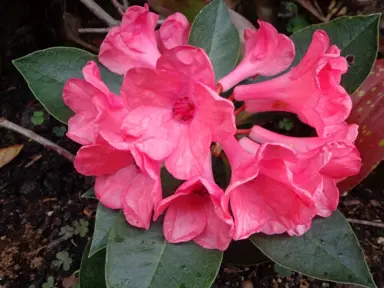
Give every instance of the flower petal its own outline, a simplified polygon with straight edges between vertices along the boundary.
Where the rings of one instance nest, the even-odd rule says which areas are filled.
[[[108,145],[90,145],[81,147],[77,153],[74,163],[75,169],[80,173],[87,176],[100,176],[105,175],[112,174],[116,172],[122,168],[133,163],[133,159],[130,152],[122,151],[116,149]]]
[[[110,175],[96,177],[96,179],[94,188],[96,196],[103,205],[111,209],[122,209],[123,205],[122,198],[127,187],[127,181],[132,175],[132,171],[137,168],[132,164],[121,169],[115,173]]]
[[[195,242],[204,248],[209,249],[217,249],[223,251],[227,249],[232,239],[233,233],[233,224],[231,220],[229,223],[220,218],[215,212],[215,208],[212,202],[206,202],[205,207],[207,215],[207,223],[202,233],[194,238]]]
[[[167,51],[166,50],[163,54],[158,60],[156,68],[158,69],[170,71],[177,72],[181,75],[185,76],[189,79],[202,83],[211,88],[215,90],[215,79],[213,67],[211,62],[208,56],[203,49],[190,46],[179,46]]]
[[[171,243],[186,242],[191,240],[203,232],[207,222],[207,213],[205,207],[204,200],[202,197],[195,195],[190,195],[176,198],[169,205],[169,207],[164,219],[164,234],[166,239]]]
[[[190,30],[190,25],[187,19],[183,14],[179,13],[175,13],[167,17],[159,29],[160,51],[163,52],[171,49],[175,47],[188,44],[187,43]]]
[[[234,111],[234,106],[232,102],[224,98],[219,96],[216,92],[206,86],[199,83],[195,83],[194,88],[194,94],[197,106],[196,121],[200,121],[210,128],[212,135],[212,141],[223,141],[232,136],[236,133],[235,117],[233,113]]]
[[[199,122],[194,119],[185,129],[179,130],[179,140],[171,154],[165,159],[165,165],[168,171],[177,179],[187,179],[199,175],[204,175],[206,156],[210,153],[211,135],[210,131],[203,123]]]
[[[121,94],[127,109],[131,110],[141,106],[154,106],[172,109],[175,100],[179,99],[182,94],[188,95],[188,87],[185,87],[185,83],[183,79],[181,79],[178,73],[167,71],[162,71],[145,68],[135,68],[128,71],[125,75],[121,90]]]
[[[68,123],[68,130],[66,136],[76,142],[82,145],[87,145],[95,143],[95,121],[96,113],[92,112],[88,113],[89,112],[84,112],[73,115],[69,120]]]
[[[153,209],[161,197],[161,185],[160,178],[154,179],[143,173],[138,168],[130,166],[131,173],[122,198],[123,206],[123,210],[126,220],[132,225],[136,227],[147,229],[149,228]]]

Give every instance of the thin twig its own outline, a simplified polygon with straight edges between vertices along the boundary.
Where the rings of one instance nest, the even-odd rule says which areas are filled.
[[[122,0],[123,4],[124,10],[128,9],[129,5],[129,4],[128,0]]]
[[[118,11],[123,17],[124,14],[124,7],[116,0],[111,0],[112,3]]]
[[[3,127],[18,133],[28,138],[29,138],[42,145],[46,148],[54,151],[68,160],[72,162],[74,161],[74,155],[65,149],[59,146],[53,142],[35,133],[34,132],[24,128],[4,118],[0,118],[0,127]]]
[[[377,227],[384,228],[384,223],[378,223],[370,221],[355,219],[347,218],[348,222],[353,223],[365,225]]]
[[[320,21],[324,22],[328,22],[328,20],[323,16],[317,10],[308,0],[294,0],[297,2],[307,10],[314,16],[320,20]]]
[[[108,33],[109,31],[112,27],[107,27],[109,28],[80,28],[78,29],[78,33]]]
[[[119,21],[115,19],[104,10],[93,0],[79,0],[91,11],[100,19],[110,26],[115,26],[119,24]]]

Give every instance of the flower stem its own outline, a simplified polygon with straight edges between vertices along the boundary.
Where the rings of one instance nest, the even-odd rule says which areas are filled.
[[[223,88],[221,84],[219,83],[218,82],[216,90],[217,94],[221,94],[223,90]]]
[[[252,129],[237,129],[236,135],[237,134],[249,134],[250,133]]]
[[[235,113],[235,116],[239,115],[241,112],[245,110],[245,106],[243,103],[243,105],[236,110],[235,109],[234,115]]]

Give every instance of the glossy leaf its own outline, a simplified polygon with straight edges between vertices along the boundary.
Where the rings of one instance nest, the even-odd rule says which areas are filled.
[[[224,252],[223,263],[228,263],[233,265],[244,266],[249,266],[264,263],[271,260],[263,254],[259,249],[252,244],[252,242],[247,239],[246,240],[232,241],[228,249]]]
[[[359,134],[355,144],[360,152],[362,159],[362,166],[359,174],[349,177],[338,185],[342,192],[348,191],[364,179],[384,158],[384,70],[384,59],[380,59],[376,61],[374,68],[362,86],[352,95],[353,105],[352,111],[347,121],[349,123],[354,123],[359,125]]]
[[[91,245],[90,248],[89,257],[90,257],[99,251],[106,248],[109,233],[119,213],[120,212],[105,207],[99,202],[96,213],[95,227]]]
[[[223,0],[214,0],[205,7],[198,15],[193,22],[188,42],[191,45],[203,48],[208,55],[212,62],[217,80],[221,78],[231,71],[236,65],[239,56],[240,44],[239,35],[236,28],[231,22],[227,6],[226,5]]]
[[[24,77],[34,95],[47,110],[50,114],[60,121],[66,124],[69,118],[73,113],[64,103],[62,99],[62,92],[65,82],[71,78],[83,78],[81,71],[85,64],[89,61],[97,61],[97,56],[81,49],[66,47],[55,47],[48,49],[37,51],[18,59],[14,60],[13,63],[18,70]],[[114,93],[119,93],[122,77],[112,73],[99,64],[99,66],[102,77],[105,82]]]
[[[81,195],[81,198],[92,199],[97,199],[95,195],[94,189],[93,187],[89,189],[86,192]]]
[[[274,263],[274,270],[279,276],[283,277],[287,277],[291,275],[292,275],[293,271],[282,266],[276,263]]]
[[[284,267],[315,278],[337,282],[356,284],[368,287],[376,287],[371,276],[357,239],[355,235],[344,216],[339,211],[335,211],[329,218],[318,218],[313,221],[311,229],[301,237],[292,237],[284,235],[278,235],[268,236],[260,233],[251,236],[250,239],[265,255],[275,262]]]
[[[348,72],[342,78],[342,86],[350,93],[354,92],[363,82],[368,75],[375,61],[378,49],[378,39],[380,14],[373,14],[365,16],[347,16],[338,18],[325,24],[320,24],[312,25],[299,31],[291,36],[296,48],[296,56],[293,65],[295,65],[301,60],[307,49],[312,38],[312,35],[315,30],[321,29],[325,30],[330,37],[331,43],[338,46],[343,56],[354,56],[354,65],[348,68]]]
[[[89,256],[90,246],[88,243],[83,253],[80,271],[80,288],[106,288],[105,275],[105,267],[106,251],[105,249],[101,250],[96,253],[91,257]]]
[[[190,288],[194,287],[205,288],[209,288],[214,280],[220,266],[222,258],[222,251],[204,249],[193,242],[178,244],[171,244],[166,241],[163,236],[162,225],[158,222],[152,224],[149,230],[138,229],[131,226],[126,222],[123,215],[119,215],[109,235],[107,248],[106,277],[108,287],[121,288],[129,287],[154,288]]]

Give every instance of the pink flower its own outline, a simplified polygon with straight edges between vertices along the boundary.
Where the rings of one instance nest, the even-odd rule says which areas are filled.
[[[173,195],[161,200],[156,210],[154,217],[155,220],[167,209],[164,220],[163,228],[165,237],[169,243],[173,243],[186,242],[192,240],[201,246],[208,249],[218,249],[223,251],[227,249],[231,241],[233,232],[233,222],[229,213],[221,205],[221,199],[224,193],[214,182],[211,178],[197,176],[189,179],[181,185]]]
[[[358,126],[354,124],[349,125],[344,122],[338,125],[326,127],[324,130],[325,133],[323,137],[290,137],[279,134],[268,130],[260,126],[256,125],[252,127],[249,137],[253,140],[258,143],[280,143],[286,145],[299,152],[306,152],[313,149],[317,148],[323,145],[328,142],[335,141],[342,141],[347,142],[352,144],[357,137],[358,131]]]
[[[235,227],[234,240],[245,239],[254,233],[261,232],[268,234],[275,234],[290,231],[300,225],[304,225],[311,221],[316,214],[316,208],[310,192],[297,185],[294,181],[294,174],[290,167],[291,163],[299,161],[295,152],[283,145],[265,144],[259,145],[246,138],[241,139],[244,150],[234,137],[220,143],[231,163],[232,173],[231,181],[225,192],[226,196],[223,201],[222,207],[226,207],[226,202],[230,200],[230,205],[234,219]]]
[[[127,221],[134,226],[148,229],[153,208],[161,199],[160,170],[160,163],[152,160],[135,150],[119,150],[109,145],[105,139],[121,139],[117,136],[122,121],[127,113],[121,98],[111,93],[101,79],[97,65],[93,62],[89,62],[83,69],[84,79],[69,79],[65,85],[63,92],[63,100],[76,114],[69,120],[67,136],[79,143],[85,145],[80,148],[76,155],[74,166],[79,173],[89,176],[96,176],[95,193],[102,204],[112,209],[123,209]]]
[[[132,6],[128,8],[122,19],[120,26],[111,29],[100,47],[99,59],[101,63],[114,73],[123,74],[128,70],[134,67],[156,67],[156,62],[160,55],[157,46],[156,38],[154,29],[155,29],[159,16],[155,13],[149,12],[149,8],[146,3],[144,7],[138,6]]]
[[[190,29],[190,25],[187,19],[183,14],[179,13],[175,13],[166,18],[163,23],[157,31],[157,35],[158,45],[160,52],[165,52],[163,51],[169,50],[178,46],[187,45]]]
[[[246,112],[285,111],[296,113],[303,122],[315,128],[318,134],[321,135],[326,126],[336,125],[343,122],[349,114],[352,106],[351,99],[344,89],[340,85],[341,75],[347,71],[347,64],[345,58],[340,56],[340,50],[335,46],[328,47],[330,44],[328,35],[323,31],[319,30],[314,33],[312,41],[305,55],[299,65],[293,68],[287,73],[271,80],[254,84],[235,87],[234,94],[235,98],[241,101],[245,100]]]
[[[208,57],[202,49],[189,46],[180,46],[165,52],[159,59],[156,69],[142,68],[135,68],[128,71],[124,79],[121,93],[126,106],[130,112],[123,122],[121,131],[130,139],[135,139],[135,147],[153,159],[160,161],[164,160],[165,165],[171,174],[180,179],[187,179],[202,174],[205,159],[210,153],[210,146],[212,141],[219,141],[234,135],[236,130],[233,112],[234,108],[232,102],[219,96],[215,91],[214,73]]]
[[[258,126],[254,126],[250,134],[250,138],[260,143],[274,143],[274,145],[286,145],[297,152],[298,161],[289,165],[290,169],[294,172],[294,180],[296,184],[311,192],[317,208],[317,214],[324,217],[328,217],[336,208],[338,204],[339,194],[336,184],[347,177],[358,173],[361,165],[361,159],[358,151],[353,144],[356,137],[355,131],[358,126],[354,125],[347,126],[344,122],[344,125],[340,125],[337,130],[333,127],[333,132],[329,138],[314,137],[300,138],[286,136],[275,133]]]
[[[75,167],[78,172],[84,175],[91,176],[96,176],[95,188],[95,195],[104,206],[113,209],[123,209],[126,220],[132,225],[141,228],[149,229],[153,208],[161,199],[160,164],[133,150],[129,151],[120,151],[108,145],[96,144],[81,147],[76,156],[75,161]]]
[[[67,136],[74,141],[83,145],[93,144],[100,136],[102,126],[107,133],[117,130],[114,124],[119,123],[117,127],[119,127],[122,120],[126,113],[126,111],[121,98],[110,92],[106,85],[102,81],[96,62],[90,61],[83,69],[83,73],[85,80],[74,78],[68,80],[65,84],[63,91],[63,99],[66,105],[74,111],[75,115],[69,119]]]
[[[256,30],[247,29],[244,31],[245,45],[245,53],[244,57],[240,63],[236,68],[218,82],[222,85],[224,93],[240,82],[250,77],[253,77],[257,75],[272,76],[284,70],[289,67],[293,60],[295,55],[295,50],[293,42],[286,35],[278,33],[278,32],[271,24],[259,20],[260,29]]]

